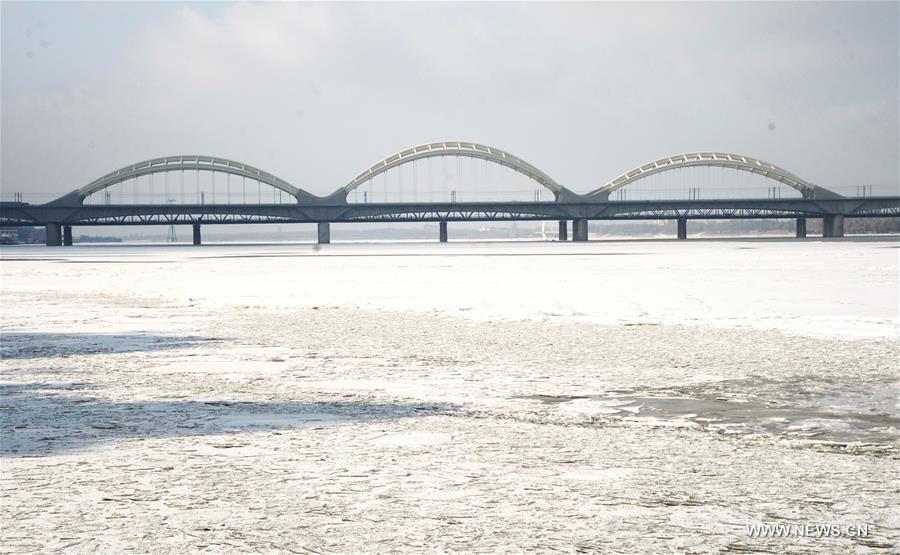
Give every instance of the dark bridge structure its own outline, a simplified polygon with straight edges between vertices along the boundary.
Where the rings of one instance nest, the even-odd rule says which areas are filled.
[[[847,197],[809,182],[776,165],[747,156],[718,152],[694,152],[660,158],[629,171],[586,194],[577,194],[526,161],[500,149],[471,142],[449,141],[414,146],[381,160],[326,197],[315,195],[271,174],[247,164],[213,156],[172,156],[152,159],[126,166],[48,203],[0,202],[0,227],[45,226],[47,246],[71,245],[73,226],[134,225],[193,225],[193,244],[200,244],[202,224],[286,223],[317,223],[319,243],[330,243],[330,224],[336,222],[439,222],[439,241],[448,241],[448,222],[481,221],[559,221],[559,240],[568,240],[568,223],[572,221],[572,240],[587,241],[589,220],[677,220],[677,239],[686,239],[688,219],[796,219],[796,237],[806,237],[806,221],[810,218],[823,219],[823,237],[842,237],[844,218],[900,217],[900,196]],[[553,195],[553,201],[454,202],[406,202],[350,203],[348,198],[357,188],[394,168],[420,160],[439,157],[467,157],[506,167],[534,181]],[[287,196],[288,202],[256,203],[206,203],[202,195],[198,203],[140,203],[122,204],[85,202],[90,196],[132,179],[159,174],[181,173],[182,182],[186,171],[207,172],[248,180],[270,187],[281,199]],[[611,194],[628,185],[655,174],[688,167],[719,167],[752,173],[799,191],[798,198],[757,198],[662,200],[612,200]]]

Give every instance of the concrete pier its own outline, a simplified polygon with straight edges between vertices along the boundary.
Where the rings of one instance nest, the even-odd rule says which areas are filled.
[[[448,243],[448,223],[445,221],[441,221],[439,224],[439,242],[444,243]]]
[[[72,246],[73,242],[72,227],[67,225],[68,226],[63,226],[63,246]]]
[[[677,221],[677,239],[682,240],[687,240],[687,220],[684,218],[678,218]]]
[[[45,227],[46,237],[46,246],[61,246],[62,244],[61,226],[57,223],[47,223]]]
[[[559,220],[559,234],[558,241],[568,241],[568,225],[566,220]]]
[[[318,244],[330,244],[330,222],[318,222]]]
[[[193,245],[201,245],[201,224],[193,224]]]
[[[826,215],[823,219],[823,237],[844,237],[843,219],[844,219],[843,215]]]
[[[796,218],[796,238],[804,238],[807,236],[806,225],[806,218]]]
[[[588,219],[574,219],[573,222],[572,234],[573,236],[573,241],[583,242],[588,240]]]

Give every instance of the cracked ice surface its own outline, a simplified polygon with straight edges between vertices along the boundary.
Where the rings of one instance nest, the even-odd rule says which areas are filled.
[[[274,246],[3,248],[2,253],[2,393],[0,397],[2,476],[0,551],[126,552],[615,551],[890,552],[900,546],[897,500],[898,432],[897,241],[752,241],[507,244]],[[748,538],[745,523],[870,523],[868,538]]]

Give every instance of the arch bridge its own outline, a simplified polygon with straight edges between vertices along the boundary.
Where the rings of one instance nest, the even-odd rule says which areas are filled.
[[[567,222],[572,220],[574,240],[586,240],[588,220],[629,219],[677,219],[679,238],[685,238],[687,219],[740,218],[797,218],[797,236],[805,236],[805,219],[811,217],[825,220],[825,236],[842,236],[844,217],[900,216],[900,197],[844,197],[773,164],[748,156],[718,152],[693,152],[664,157],[634,168],[586,194],[576,194],[533,165],[504,150],[472,142],[448,141],[423,144],[405,149],[375,163],[329,195],[320,197],[252,165],[214,156],[184,155],[155,158],[122,167],[46,204],[34,205],[21,202],[0,202],[0,226],[46,225],[49,244],[71,243],[71,225],[112,225],[193,224],[195,244],[200,242],[200,224],[313,222],[319,224],[319,242],[330,242],[329,222],[439,222],[441,241],[446,241],[448,221],[559,220],[561,239],[567,236]],[[348,194],[377,176],[410,162],[437,157],[465,157],[484,160],[520,173],[553,193],[554,201],[544,202],[381,203],[357,205],[347,203]],[[84,202],[87,197],[129,180],[162,172],[205,171],[250,179],[273,188],[296,201],[285,204],[205,204],[117,204],[91,205]],[[740,199],[637,201],[609,201],[610,193],[652,175],[688,167],[730,168],[758,175],[800,191],[800,199]]]

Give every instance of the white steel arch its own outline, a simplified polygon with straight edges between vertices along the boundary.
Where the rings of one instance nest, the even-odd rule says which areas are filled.
[[[645,164],[621,175],[585,196],[607,198],[611,192],[650,175],[680,168],[700,166],[731,168],[756,174],[778,181],[800,191],[804,198],[840,198],[841,196],[829,190],[813,184],[774,164],[746,156],[729,153],[713,152],[694,152],[665,157]]]
[[[249,165],[227,159],[209,156],[188,155],[157,158],[133,164],[106,175],[92,182],[76,191],[81,200],[90,195],[111,186],[126,180],[156,173],[184,170],[196,170],[211,171],[230,174],[255,180],[286,192],[298,199],[302,196],[313,196],[306,192],[293,186],[280,178]]]
[[[560,185],[548,175],[537,168],[512,154],[497,148],[470,142],[454,141],[444,141],[425,144],[412,147],[394,154],[380,161],[364,171],[343,187],[344,193],[349,193],[374,177],[393,168],[412,161],[431,157],[454,156],[459,156],[483,159],[512,169],[532,179],[553,192],[557,200],[564,198],[571,199],[577,195]]]

